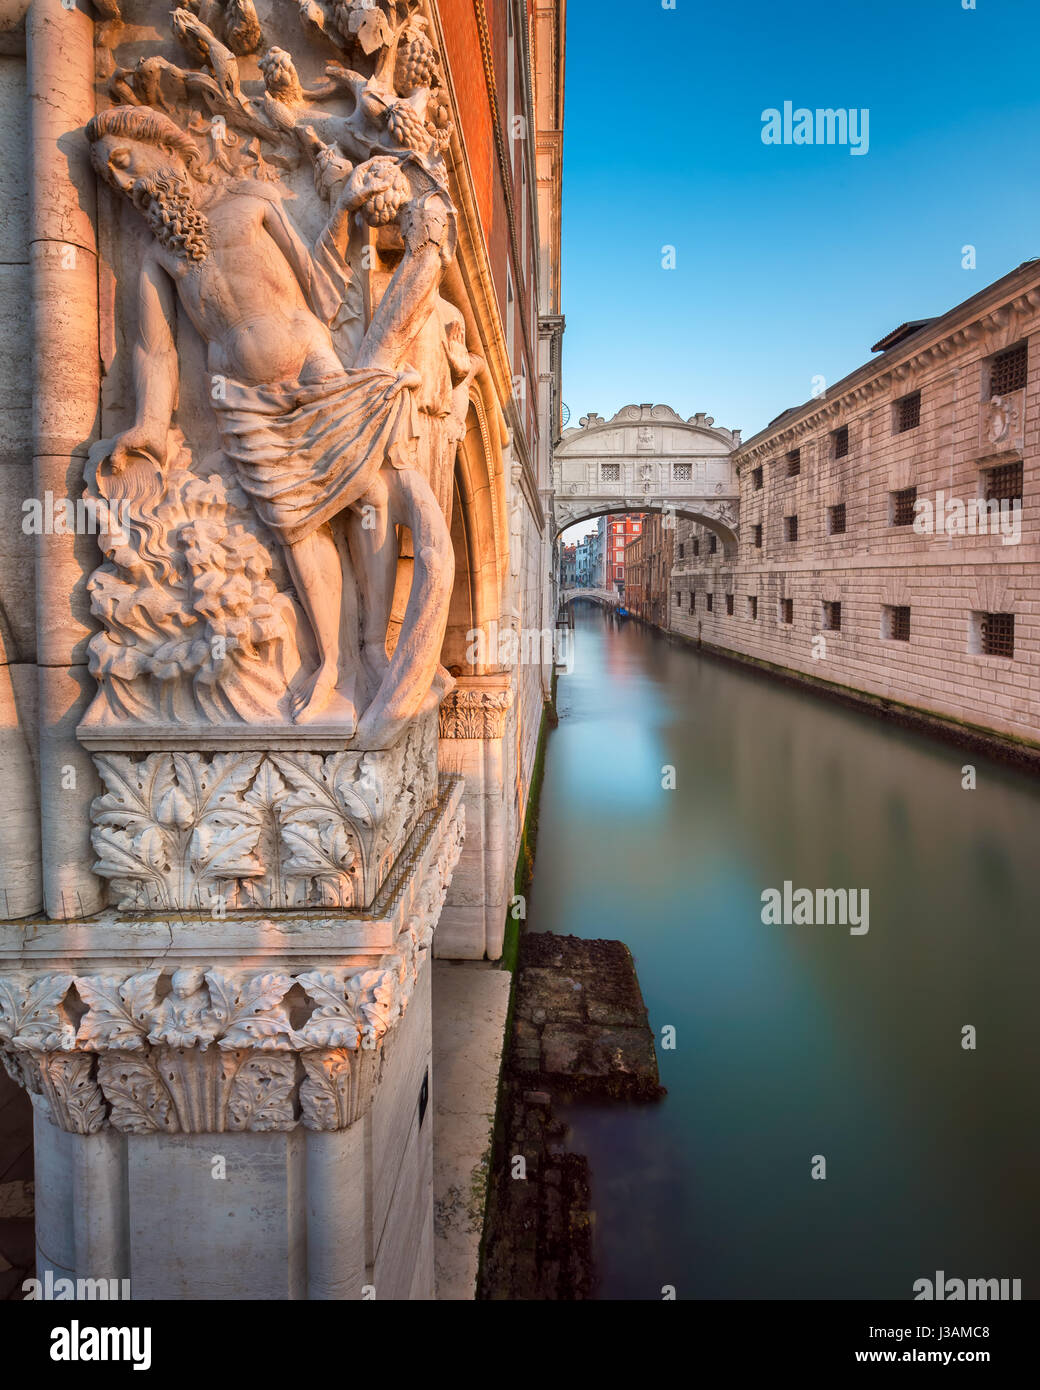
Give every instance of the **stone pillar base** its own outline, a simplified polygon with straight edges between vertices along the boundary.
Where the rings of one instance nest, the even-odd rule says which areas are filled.
[[[445,778],[435,807],[422,816],[369,912],[345,919],[314,911],[263,919],[236,915],[220,921],[192,915],[131,918],[111,913],[81,924],[42,924],[31,932],[0,924],[0,1058],[34,1100],[38,1206],[38,1278],[127,1281],[134,1299],[433,1298],[430,947],[447,888],[462,847],[462,781]]]

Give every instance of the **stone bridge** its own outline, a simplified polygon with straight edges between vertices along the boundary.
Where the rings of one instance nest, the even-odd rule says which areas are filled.
[[[617,606],[620,597],[617,592],[598,588],[580,587],[575,587],[562,590],[559,597],[559,606],[562,608],[573,600],[580,598],[588,599],[607,606]]]
[[[725,554],[735,547],[738,530],[738,482],[731,456],[740,443],[740,432],[716,426],[711,416],[700,413],[685,420],[667,405],[626,405],[608,421],[593,413],[582,418],[579,427],[566,430],[555,450],[553,471],[554,519],[557,533],[579,522],[607,514],[662,511],[693,518],[719,535]]]

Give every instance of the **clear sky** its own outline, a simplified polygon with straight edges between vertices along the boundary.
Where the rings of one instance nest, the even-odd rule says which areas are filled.
[[[978,0],[974,11],[953,0],[674,0],[674,10],[654,0],[568,0],[563,223],[564,397],[575,425],[590,409],[608,417],[627,402],[665,402],[686,416],[702,410],[748,438],[780,412],[809,398],[816,375],[832,383],[871,357],[870,345],[904,321],[942,313],[1040,251],[1040,0]],[[848,146],[763,144],[762,112],[790,100],[795,107],[869,109],[869,149],[855,156]],[[975,246],[977,269],[962,268],[962,246]],[[662,269],[662,247],[675,247],[675,269]]]

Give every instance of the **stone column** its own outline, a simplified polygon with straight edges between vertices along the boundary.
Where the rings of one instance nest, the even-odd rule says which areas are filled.
[[[435,945],[435,955],[445,959],[500,959],[514,867],[509,858],[508,802],[513,790],[506,773],[505,738],[508,712],[514,701],[513,678],[507,673],[458,677],[456,688],[441,703],[439,729],[441,741],[450,740],[450,749],[445,750],[445,762],[464,776],[468,833],[460,863],[447,898]]]
[[[94,179],[81,129],[94,113],[93,23],[80,9],[66,9],[60,0],[34,0],[27,18],[28,93],[30,114],[31,184],[30,248],[33,337],[33,447],[35,496],[44,506],[47,498],[76,500],[82,495],[84,460],[97,432],[99,389],[98,306]],[[92,632],[85,581],[98,560],[96,540],[92,535],[48,534],[36,536],[37,659],[39,664],[40,804],[45,909],[50,916],[64,919],[93,915],[106,901],[100,881],[92,872],[89,805],[100,788],[89,753],[77,741],[75,729],[96,688],[87,668],[86,644]]]

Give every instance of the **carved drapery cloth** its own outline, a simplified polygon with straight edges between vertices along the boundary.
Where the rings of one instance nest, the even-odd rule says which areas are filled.
[[[111,380],[105,418],[122,431],[93,445],[86,470],[87,494],[108,520],[97,537],[105,558],[87,586],[101,630],[89,641],[90,668],[100,688],[80,728],[85,738],[126,726],[190,735],[251,726],[269,731],[322,717],[349,739],[360,724],[373,747],[395,722],[417,714],[431,691],[446,619],[454,461],[481,357],[467,348],[464,314],[441,293],[444,272],[456,255],[457,225],[446,156],[454,131],[447,77],[419,0],[310,0],[263,7],[262,23],[251,0],[186,0],[175,7],[138,6],[131,18],[116,7],[96,29],[99,110],[85,131],[95,169],[111,191],[100,203],[101,239],[117,293],[101,337],[128,343],[105,367]],[[382,565],[366,542],[370,514],[391,505],[373,482],[384,467],[416,474],[379,521],[393,539],[399,523],[441,549],[437,571],[422,577],[416,613],[408,610],[399,649],[422,656],[427,688],[409,686],[406,656],[385,670],[378,639],[389,636],[392,614]],[[206,372],[172,327],[186,316],[206,348]],[[356,608],[365,612],[367,653],[356,629]],[[137,209],[139,226],[121,220],[120,203]],[[335,665],[335,688],[319,673]],[[311,541],[302,562],[291,550]]]
[[[0,976],[0,1056],[13,1080],[47,1099],[54,1123],[71,1133],[93,1134],[108,1126],[128,1134],[287,1130],[300,1125],[313,1130],[338,1130],[351,1125],[367,1107],[379,1078],[385,1046],[407,1008],[426,958],[464,836],[464,812],[460,805],[448,826],[441,846],[423,878],[395,950],[360,967],[325,966],[301,972],[162,966],[132,973],[76,973],[64,970],[13,972]]]

